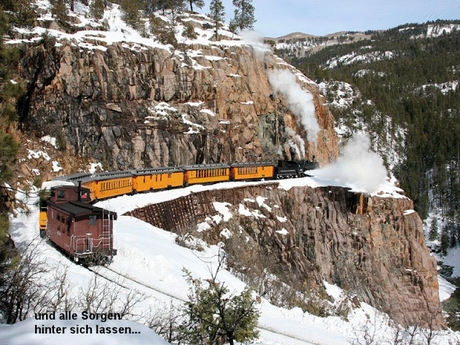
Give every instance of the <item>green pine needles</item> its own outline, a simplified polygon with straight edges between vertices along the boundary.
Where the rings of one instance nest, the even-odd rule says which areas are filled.
[[[185,303],[184,314],[186,319],[185,323],[181,326],[181,332],[186,340],[191,344],[221,344],[227,342],[232,345],[236,342],[247,342],[258,338],[259,333],[256,329],[259,317],[259,312],[256,305],[252,290],[246,288],[238,295],[230,293],[228,288],[224,283],[217,281],[216,276],[218,271],[209,279],[204,282],[197,279],[193,279],[190,272],[184,269],[185,275],[190,287],[189,300]]]

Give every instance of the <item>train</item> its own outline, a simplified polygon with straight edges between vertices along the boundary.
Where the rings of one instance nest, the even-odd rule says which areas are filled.
[[[113,221],[117,219],[117,214],[102,208],[97,207],[91,204],[90,193],[90,189],[73,185],[64,184],[52,187],[48,198],[40,200],[40,236],[48,239],[63,252],[71,257],[77,262],[82,261],[85,263],[103,263],[111,260],[117,252],[113,245]]]
[[[50,195],[48,199],[41,201],[39,227],[41,236],[47,238],[60,249],[76,261],[86,261],[110,261],[117,252],[113,247],[113,221],[117,218],[117,214],[92,205],[97,201],[127,194],[134,194],[183,187],[196,184],[209,184],[230,181],[248,181],[302,177],[306,176],[305,171],[318,168],[318,163],[314,160],[287,161],[279,160],[276,164],[269,162],[193,165],[177,167],[154,168],[98,173],[80,173],[56,177],[50,181],[55,185],[50,188]]]

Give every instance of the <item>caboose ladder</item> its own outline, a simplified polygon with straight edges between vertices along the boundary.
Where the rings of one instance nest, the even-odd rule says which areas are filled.
[[[104,210],[103,208],[102,215],[102,226],[103,246],[105,248],[110,248],[111,246],[111,238],[112,232],[111,234],[112,225],[111,223],[112,221],[110,212],[106,212],[105,208]]]

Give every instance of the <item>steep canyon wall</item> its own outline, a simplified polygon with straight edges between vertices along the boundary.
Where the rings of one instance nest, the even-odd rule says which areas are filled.
[[[317,144],[313,138],[307,138],[306,132],[289,110],[283,98],[273,92],[267,77],[267,71],[277,68],[292,68],[268,52],[262,57],[250,46],[192,46],[180,54],[159,48],[133,47],[126,43],[115,43],[99,49],[83,49],[72,42],[62,41],[58,44],[42,43],[29,48],[22,60],[21,76],[29,82],[27,95],[23,101],[21,123],[38,135],[60,136],[72,155],[93,157],[112,169],[142,168],[164,166],[178,166],[184,164],[304,158],[301,147],[305,147],[305,158],[310,159],[314,156],[323,164],[334,160],[338,153],[336,136],[333,129],[333,118],[314,83],[304,83],[304,87],[313,94],[317,120],[321,128]]]

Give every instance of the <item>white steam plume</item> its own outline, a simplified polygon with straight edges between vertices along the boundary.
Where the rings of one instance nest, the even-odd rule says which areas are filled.
[[[281,93],[285,98],[291,111],[295,114],[299,122],[303,125],[307,132],[309,141],[317,141],[317,135],[320,130],[315,114],[315,108],[312,94],[306,90],[303,89],[297,82],[295,74],[288,70],[276,70],[268,72],[268,78],[271,85],[275,92]]]
[[[264,43],[264,37],[263,33],[257,31],[251,30],[244,30],[239,33],[239,35],[243,40],[246,43],[252,46],[255,54],[258,59],[263,61],[265,58],[265,54],[272,52],[270,46]]]
[[[354,189],[371,193],[377,191],[380,185],[385,182],[387,175],[387,171],[380,156],[370,150],[371,143],[367,134],[361,133],[357,133],[352,137],[342,149],[338,160],[334,163],[316,171],[315,176],[336,181]]]

